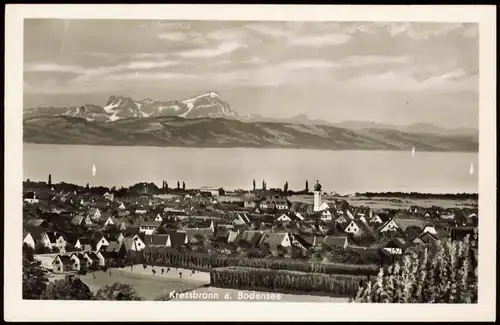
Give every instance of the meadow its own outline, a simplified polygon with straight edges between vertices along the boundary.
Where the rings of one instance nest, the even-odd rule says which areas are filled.
[[[152,275],[152,269],[149,265],[145,270],[142,265],[135,265],[132,272],[130,267],[122,269],[111,269],[111,276],[109,271],[98,271],[84,275],[79,275],[79,277],[89,288],[94,293],[100,288],[105,285],[110,285],[116,282],[133,286],[139,296],[147,300],[154,300],[162,296],[168,295],[171,291],[181,292],[198,288],[209,283],[209,274],[205,273],[199,272],[190,276],[191,270],[179,269],[172,268],[168,273],[161,274],[161,268],[155,268],[157,272],[156,275]],[[64,278],[65,274],[51,274],[50,280],[53,281]],[[179,272],[183,272],[183,278],[180,280]]]

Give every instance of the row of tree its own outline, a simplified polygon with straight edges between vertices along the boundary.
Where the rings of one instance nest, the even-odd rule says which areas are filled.
[[[283,187],[283,191],[284,193],[288,193],[289,191],[288,182],[286,181]],[[305,188],[302,192],[308,193],[309,191],[308,181],[306,179],[305,184]],[[262,190],[266,190],[267,188],[267,183],[264,179],[262,182]],[[256,182],[254,178],[253,183],[253,190],[255,193],[256,189]]]
[[[168,190],[169,188],[168,182],[163,180],[162,183],[162,190]],[[184,180],[182,183],[182,190],[184,191],[186,190],[186,186]],[[177,190],[180,190],[181,188],[181,184],[178,180],[177,182]]]
[[[295,260],[284,258],[260,258],[236,256],[185,251],[176,250],[171,248],[158,247],[150,246],[143,250],[143,261],[150,265],[165,266],[185,268],[193,268],[207,271],[214,268],[230,266],[294,271],[310,273],[338,274],[375,275],[379,272],[379,266],[375,264],[358,265],[354,264],[312,262],[305,260]]]
[[[226,268],[218,268],[210,270],[210,284],[216,287],[246,289],[257,289],[277,291],[287,291],[322,293],[334,296],[354,297],[360,284],[368,280],[367,276],[332,275],[317,273],[299,273],[294,271],[239,267],[228,267]]]

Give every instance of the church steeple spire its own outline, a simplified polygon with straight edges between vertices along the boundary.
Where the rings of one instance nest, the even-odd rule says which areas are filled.
[[[321,185],[318,180],[314,186],[314,203],[313,210],[316,212],[321,211],[322,199]]]
[[[321,185],[317,179],[315,186],[314,184],[314,191],[321,191],[322,186]]]

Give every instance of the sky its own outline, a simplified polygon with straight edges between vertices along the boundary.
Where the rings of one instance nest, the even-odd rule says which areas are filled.
[[[446,127],[478,127],[479,111],[478,101],[479,53],[478,24],[435,23],[329,22],[201,21],[87,20],[27,19],[24,24],[24,107],[94,105],[104,106],[111,95],[131,97],[136,100],[149,98],[157,101],[182,100],[213,90],[240,115],[258,115],[281,118],[305,114],[310,118],[336,122],[356,120],[396,124],[431,123]]]

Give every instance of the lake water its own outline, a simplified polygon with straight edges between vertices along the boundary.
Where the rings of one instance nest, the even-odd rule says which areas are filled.
[[[326,192],[335,191],[339,193],[400,191],[437,193],[478,192],[478,153],[452,153],[418,152],[412,158],[411,149],[407,152],[387,151],[343,151],[276,149],[249,149],[245,148],[215,149],[140,147],[24,144],[24,179],[39,180],[46,181],[50,173],[54,182],[66,182],[84,185],[88,183],[95,186],[128,186],[138,182],[155,182],[159,187],[165,179],[171,188],[176,186],[177,180],[186,182],[186,188],[197,188],[203,186],[223,187],[227,189],[251,189],[254,178],[259,189],[264,179],[267,183],[267,188],[280,187],[287,181],[291,190],[304,190],[305,180],[309,180],[309,189],[313,188],[315,181],[319,180]],[[474,164],[474,176],[469,174],[470,163]],[[97,171],[95,177],[92,176],[92,167],[94,163]]]

